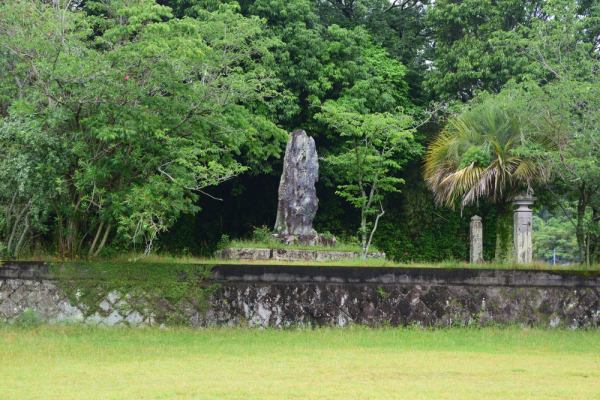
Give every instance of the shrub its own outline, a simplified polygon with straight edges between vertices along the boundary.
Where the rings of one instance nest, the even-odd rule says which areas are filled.
[[[263,225],[259,227],[255,227],[254,231],[252,236],[255,241],[262,243],[268,243],[273,241],[273,237],[271,231],[266,225]]]
[[[14,323],[16,326],[25,327],[25,328],[39,326],[42,322],[41,317],[37,311],[29,307],[28,307],[15,319]]]
[[[218,250],[220,250],[226,248],[230,246],[231,242],[230,236],[226,234],[222,234],[216,246]]]

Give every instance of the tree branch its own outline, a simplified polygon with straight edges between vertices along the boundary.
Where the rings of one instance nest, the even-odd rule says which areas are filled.
[[[373,237],[376,230],[378,226],[378,223],[380,219],[385,213],[384,209],[383,208],[381,200],[379,203],[380,207],[380,212],[376,217],[373,228],[371,231],[367,245],[365,249],[364,250],[364,258],[366,258],[368,253],[369,248],[372,242]]]

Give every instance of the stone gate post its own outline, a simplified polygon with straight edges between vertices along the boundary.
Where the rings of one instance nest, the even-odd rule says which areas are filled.
[[[481,217],[475,215],[471,217],[470,228],[470,263],[483,263],[483,233],[482,222]]]
[[[532,240],[532,211],[530,207],[533,205],[535,198],[527,194],[517,196],[513,199],[513,203],[516,207],[514,211],[514,224],[513,228],[514,236],[514,261],[517,263],[531,263],[533,258],[532,255],[533,251]]]

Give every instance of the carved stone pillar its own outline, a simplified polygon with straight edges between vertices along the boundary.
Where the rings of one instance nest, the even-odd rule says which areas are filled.
[[[517,263],[531,263],[533,258],[532,233],[532,211],[531,206],[533,205],[535,198],[529,195],[519,195],[513,199],[513,203],[516,207],[514,211],[514,261]]]
[[[470,263],[483,263],[483,230],[481,217],[475,215],[471,218],[470,227]]]

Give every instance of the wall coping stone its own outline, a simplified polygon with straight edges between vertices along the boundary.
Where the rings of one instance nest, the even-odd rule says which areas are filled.
[[[442,286],[484,286],[600,288],[600,271],[483,269],[479,268],[434,268],[412,267],[375,267],[329,266],[275,265],[245,264],[219,264],[212,268],[212,280],[216,282],[249,282],[279,284],[304,283],[396,285],[409,285],[422,284]],[[0,279],[47,280],[53,279],[49,263],[33,261],[6,261],[0,263]],[[177,265],[185,268],[185,263]]]

